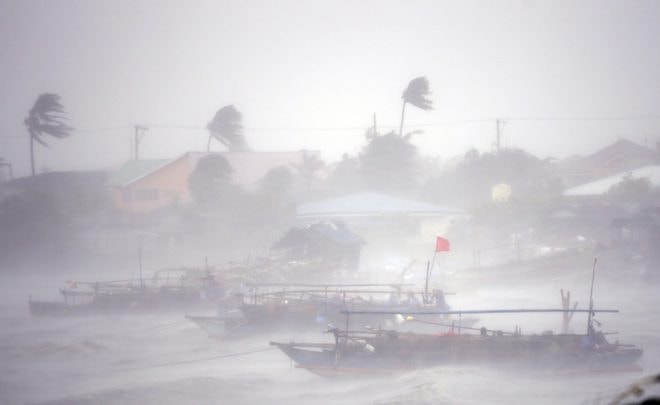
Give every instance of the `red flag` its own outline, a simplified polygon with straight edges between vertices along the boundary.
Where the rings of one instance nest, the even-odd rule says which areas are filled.
[[[436,252],[449,251],[450,249],[450,245],[449,240],[442,237],[438,236],[436,242]]]

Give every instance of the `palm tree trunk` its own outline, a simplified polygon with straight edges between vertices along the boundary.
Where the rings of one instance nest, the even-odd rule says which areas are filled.
[[[403,103],[401,116],[400,129],[399,134],[401,138],[402,136],[403,127],[405,112],[406,102],[404,99]]]
[[[34,151],[34,137],[32,133],[30,133],[30,154],[31,168],[31,172],[32,176],[35,176],[35,170]]]
[[[207,152],[210,152],[210,146],[212,138],[212,137],[210,134],[207,142]]]

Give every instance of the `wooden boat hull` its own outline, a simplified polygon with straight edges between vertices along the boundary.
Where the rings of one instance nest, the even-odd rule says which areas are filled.
[[[29,308],[32,316],[68,316],[99,315],[117,313],[131,313],[157,311],[182,310],[209,305],[200,298],[199,293],[159,292],[141,293],[137,292],[109,294],[101,294],[94,296],[92,300],[81,303],[71,303],[51,301],[29,301]]]
[[[202,329],[211,337],[215,338],[238,337],[248,335],[251,331],[250,326],[243,317],[201,316],[196,316],[186,315],[186,318],[197,324]]]
[[[293,343],[271,343],[278,347],[301,367],[320,374],[363,372],[391,372],[444,365],[469,364],[488,364],[500,367],[529,367],[547,369],[582,369],[595,370],[619,369],[632,366],[642,355],[642,349],[611,344],[596,346],[590,344],[588,335],[523,336],[444,335],[440,336],[391,333],[373,338],[365,338],[362,344],[347,347],[322,345],[316,347],[312,344],[297,345]]]

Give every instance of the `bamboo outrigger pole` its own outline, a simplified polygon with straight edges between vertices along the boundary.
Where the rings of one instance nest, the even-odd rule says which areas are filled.
[[[599,313],[619,313],[618,309],[565,309],[552,308],[548,309],[497,309],[475,310],[461,310],[439,311],[413,311],[397,310],[375,310],[371,311],[367,310],[343,310],[339,313],[354,315],[395,315],[399,314],[404,315],[458,315],[481,314],[495,314],[518,313]]]

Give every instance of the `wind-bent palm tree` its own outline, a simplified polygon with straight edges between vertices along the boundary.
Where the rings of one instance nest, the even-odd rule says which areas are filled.
[[[72,128],[65,124],[64,108],[60,102],[60,98],[57,94],[47,93],[39,95],[24,122],[28,130],[30,137],[30,148],[31,170],[32,176],[35,176],[34,150],[34,142],[36,141],[44,146],[49,147],[49,145],[41,138],[45,135],[49,135],[59,139],[65,138],[69,136]]]
[[[419,77],[412,80],[402,94],[403,103],[400,127],[399,136],[403,137],[403,127],[406,104],[410,104],[423,110],[432,110],[432,101],[426,97],[430,95],[429,84],[428,80],[424,77]]]
[[[307,191],[311,191],[312,185],[314,178],[314,174],[326,165],[316,154],[309,153],[304,151],[302,156],[302,160],[300,164],[293,165],[298,172],[305,180],[307,187]]]
[[[243,134],[242,117],[241,113],[232,105],[228,105],[218,110],[213,119],[206,127],[209,131],[209,136],[207,144],[207,152],[210,151],[210,142],[214,138],[227,147],[231,151],[245,151],[249,149]]]

